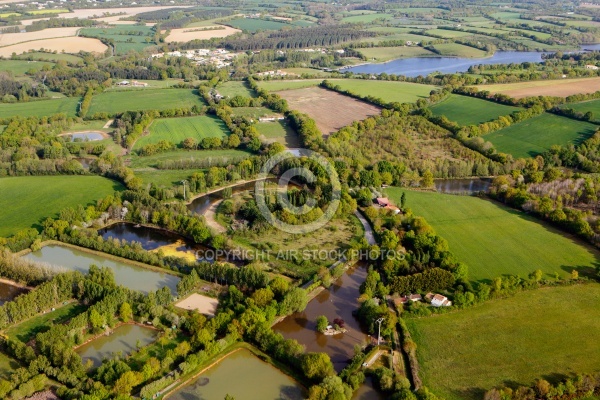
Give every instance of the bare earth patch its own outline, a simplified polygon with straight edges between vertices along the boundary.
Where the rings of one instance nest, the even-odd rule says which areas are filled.
[[[349,125],[353,122],[363,120],[370,116],[379,114],[380,108],[338,93],[336,92],[316,87],[276,92],[289,103],[290,108],[307,114],[314,119],[319,129],[324,135],[328,135],[337,131],[343,127]]]
[[[0,56],[9,57],[14,53],[19,54],[33,50],[38,50],[43,49],[49,51],[55,51],[59,53],[77,53],[82,50],[89,52],[103,53],[108,47],[97,39],[78,37],[70,37],[68,38],[57,38],[41,40],[37,40],[29,42],[20,43],[10,46],[0,47]]]
[[[7,46],[19,43],[44,39],[75,36],[80,28],[76,27],[67,27],[65,28],[51,28],[38,31],[19,33],[7,33],[0,35],[0,46]]]
[[[532,96],[552,96],[565,97],[571,95],[583,93],[593,93],[600,90],[600,77],[596,78],[584,78],[574,79],[552,80],[526,82],[506,84],[488,85],[481,85],[477,87],[481,90],[487,90],[493,93],[502,93],[517,99]]]
[[[231,27],[219,25],[215,27],[220,29],[205,29],[210,27],[192,28],[188,28],[172,29],[170,34],[166,39],[167,43],[176,42],[187,42],[196,39],[202,40],[214,38],[222,38],[242,31]]]
[[[177,307],[187,310],[196,310],[200,313],[205,315],[214,316],[218,305],[218,301],[217,299],[202,295],[197,293],[194,293],[174,305]]]

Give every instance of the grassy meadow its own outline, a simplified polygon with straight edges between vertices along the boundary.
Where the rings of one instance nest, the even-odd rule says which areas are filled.
[[[285,23],[279,22],[271,20],[266,20],[254,18],[241,18],[232,20],[226,22],[226,24],[235,28],[239,29],[253,33],[259,30],[279,30],[285,27],[289,27],[292,25]]]
[[[531,157],[546,151],[553,145],[579,144],[593,135],[597,128],[597,126],[593,124],[562,117],[547,113],[545,113],[500,130],[483,136],[484,139],[492,143],[498,151],[511,154],[516,158],[525,157]]]
[[[593,120],[600,121],[600,100],[593,100],[577,103],[569,103],[561,107],[570,108],[576,111],[584,113],[592,112],[593,116]]]
[[[504,115],[508,115],[515,111],[519,110],[519,108],[495,103],[490,101],[479,99],[472,97],[452,94],[446,99],[430,107],[434,115],[439,116],[445,115],[450,120],[464,126],[469,125],[475,125],[492,120]]]
[[[241,81],[228,81],[217,86],[217,89],[220,94],[226,97],[233,97],[237,96],[248,97],[255,97],[254,93],[251,89],[247,87],[245,83]]]
[[[420,364],[420,373],[424,384],[436,394],[448,400],[482,399],[485,391],[502,384],[515,385],[532,385],[537,378],[542,377],[554,383],[569,374],[597,372],[600,355],[600,342],[594,333],[600,330],[600,284],[587,284],[574,286],[546,288],[518,293],[513,297],[491,301],[479,306],[453,313],[428,318],[408,319],[407,324],[417,345],[417,354]],[[572,325],[571,321],[577,321],[577,328]]]
[[[0,207],[3,211],[0,215],[0,236],[9,236],[20,230],[40,225],[42,221],[48,217],[55,217],[59,211],[67,207],[74,207],[80,204],[85,206],[115,191],[123,189],[122,185],[114,181],[98,176],[33,176],[31,177],[14,177],[0,178]]]
[[[26,117],[33,116],[43,117],[44,116],[49,116],[60,113],[63,113],[70,117],[75,117],[77,106],[80,100],[80,97],[71,97],[69,98],[65,98],[33,101],[17,103],[4,103],[0,104],[0,118],[9,118],[17,115]]]
[[[402,58],[407,58],[429,56],[435,56],[434,53],[421,47],[413,46],[408,47],[406,46],[401,46],[397,47],[384,47],[362,48],[357,50],[369,60],[375,60],[381,62]]]
[[[72,64],[77,64],[83,61],[81,57],[70,54],[41,52],[29,52],[19,55],[15,58],[28,60],[29,59],[35,60],[54,61],[52,62],[61,61],[65,61]]]
[[[55,64],[51,62],[38,61],[16,60],[0,60],[0,70],[10,72],[13,76],[17,77],[21,76],[25,76],[27,72],[31,71],[36,72],[40,70],[46,66],[52,68]]]
[[[182,186],[181,181],[187,179],[195,173],[201,171],[197,169],[188,169],[184,170],[149,170],[135,171],[135,176],[141,178],[144,184],[148,184],[153,183],[158,186],[161,187],[169,188],[177,186]]]
[[[422,98],[427,98],[432,90],[436,89],[436,86],[418,84],[414,83],[385,81],[352,79],[344,79],[340,80],[332,80],[335,84],[340,86],[343,90],[349,90],[363,96],[367,96],[371,95],[375,97],[379,97],[388,102],[412,103]]]
[[[433,46],[439,53],[440,55],[445,56],[463,57],[470,58],[482,58],[486,56],[486,52],[475,48],[463,45],[456,43],[446,43],[442,44],[437,44]]]
[[[107,113],[113,115],[125,111],[159,110],[181,108],[189,108],[195,105],[203,105],[204,103],[198,94],[196,90],[184,89],[140,89],[142,90],[118,91],[105,92],[93,97],[89,113],[89,115],[96,113]]]
[[[262,89],[272,92],[277,92],[277,91],[298,89],[317,86],[324,80],[322,79],[307,79],[303,80],[273,80],[257,81],[258,86]]]
[[[256,128],[260,135],[264,136],[268,140],[266,141],[278,142],[289,148],[301,147],[299,137],[292,127],[290,127],[284,119],[279,121],[263,122],[255,124]]]
[[[7,355],[0,353],[0,379],[9,380],[12,373],[21,366],[17,361]]]
[[[243,150],[231,149],[226,149],[224,150],[185,150],[187,151],[176,150],[143,157],[132,155],[130,167],[135,168],[155,168],[159,162],[177,160],[194,160],[205,159],[220,160],[224,159],[239,160],[246,158],[252,155],[251,153]],[[139,173],[136,170],[136,175]]]
[[[132,50],[142,52],[145,48],[156,45],[153,41],[154,32],[151,27],[134,25],[117,25],[119,26],[108,28],[85,28],[80,31],[81,36],[112,40],[116,51],[116,55],[123,55]]]
[[[473,197],[449,195],[430,192],[408,191],[398,188],[389,188],[386,193],[398,204],[402,192],[406,192],[407,205],[416,215],[424,217],[437,233],[448,241],[450,249],[459,260],[467,264],[469,269],[469,278],[473,281],[488,281],[505,274],[525,276],[538,269],[542,270],[547,278],[556,273],[566,277],[574,268],[583,273],[600,262],[600,253],[580,241],[544,224],[526,214],[506,207],[498,203]]]
[[[192,117],[170,118],[159,119],[155,120],[150,127],[148,135],[144,136],[137,140],[133,148],[134,150],[139,149],[147,145],[156,143],[162,140],[166,140],[181,147],[183,141],[187,138],[193,138],[198,142],[207,137],[217,137],[222,138],[227,136],[229,131],[225,124],[219,118],[211,116],[196,116]]]

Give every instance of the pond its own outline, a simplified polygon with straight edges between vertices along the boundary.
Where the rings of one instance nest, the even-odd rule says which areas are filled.
[[[68,270],[75,270],[85,273],[89,270],[90,265],[104,266],[108,267],[113,271],[116,282],[131,289],[146,293],[160,289],[165,286],[170,288],[172,293],[176,295],[176,286],[180,279],[176,276],[107,258],[81,250],[57,245],[48,245],[37,251],[27,254],[24,257],[33,261],[46,263],[64,268]]]
[[[228,394],[237,400],[300,400],[305,398],[305,391],[296,381],[268,363],[262,361],[246,349],[240,349],[227,356],[194,379],[187,385],[168,397],[169,400],[222,400]]]
[[[156,340],[158,331],[150,328],[132,324],[126,324],[118,327],[109,334],[101,336],[87,343],[76,349],[76,351],[81,357],[84,363],[89,359],[93,361],[93,366],[97,367],[101,365],[103,359],[112,357],[114,353],[121,352],[123,356],[130,354],[137,349],[138,340],[142,347],[148,345]]]
[[[481,192],[488,192],[492,180],[475,178],[476,179],[436,179],[434,182],[435,187],[438,192],[450,194],[471,194]]]
[[[274,330],[281,333],[287,339],[295,339],[300,343],[306,346],[307,351],[314,352],[326,352],[330,356],[335,368],[339,373],[354,355],[354,345],[364,346],[370,338],[362,329],[357,318],[353,316],[352,312],[358,309],[359,288],[366,278],[367,269],[365,264],[360,263],[355,267],[351,268],[328,289],[324,290],[311,301],[303,312],[295,313],[289,316],[274,326]],[[325,315],[330,322],[339,317],[344,320],[347,332],[333,336],[327,336],[316,331],[316,318],[321,315]]]
[[[70,138],[71,143],[72,142],[77,141],[99,141],[104,139],[105,137],[103,133],[104,132],[77,132],[65,134],[64,136]]]
[[[364,383],[355,391],[352,397],[352,400],[383,400],[387,397],[384,394],[376,390],[372,378],[369,376],[367,376]]]
[[[28,289],[13,285],[7,282],[0,281],[0,306],[4,304],[9,301],[11,301],[15,298],[20,295],[28,292]]]
[[[179,257],[194,261],[201,259],[200,255],[204,253],[208,248],[199,244],[196,244],[182,236],[176,233],[155,228],[136,225],[129,223],[117,223],[99,230],[98,232],[105,240],[111,237],[116,239],[123,240],[130,242],[135,241],[140,243],[145,250],[152,251],[156,251],[160,250],[166,255]]]

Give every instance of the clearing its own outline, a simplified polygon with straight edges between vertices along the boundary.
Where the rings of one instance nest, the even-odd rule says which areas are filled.
[[[450,249],[460,261],[465,262],[469,268],[469,278],[474,281],[489,281],[497,277],[508,274],[524,277],[539,268],[547,275],[557,273],[566,277],[574,268],[584,275],[600,261],[600,254],[591,247],[579,240],[547,225],[522,212],[511,209],[498,203],[474,197],[449,195],[429,192],[408,191],[398,188],[391,188],[386,191],[396,204],[399,204],[401,192],[406,192],[407,204],[416,215],[424,217],[437,233],[448,241]]]
[[[215,314],[219,301],[216,299],[196,293],[191,294],[191,295],[175,304],[175,306],[186,310],[195,310],[202,314],[207,315],[212,317]]]
[[[199,96],[197,90],[185,89],[140,89],[142,90],[122,91],[115,91],[105,92],[93,97],[89,113],[87,114],[92,115],[96,113],[106,113],[113,115],[125,111],[158,110],[171,109],[190,108],[196,105],[200,106],[204,104],[203,100]]]
[[[0,236],[9,236],[20,230],[32,227],[38,227],[48,217],[53,217],[64,208],[90,204],[110,194],[124,189],[120,183],[98,176],[29,176],[27,177],[8,177],[0,179],[0,207],[3,211],[0,215]]]
[[[343,127],[349,125],[353,122],[363,120],[371,116],[379,114],[380,108],[352,98],[340,94],[336,92],[316,87],[309,88],[283,91],[278,94],[287,101],[290,108],[307,114],[316,121],[317,126],[324,135],[328,135],[337,131]]]
[[[169,118],[155,120],[150,127],[150,133],[137,140],[133,148],[135,150],[139,149],[149,144],[157,143],[162,140],[166,140],[177,145],[178,147],[182,147],[183,141],[187,138],[193,138],[199,143],[202,139],[210,137],[217,137],[222,138],[226,137],[229,133],[227,126],[218,118],[213,116],[195,116],[193,117]]]
[[[445,115],[450,120],[464,126],[469,125],[477,125],[481,123],[493,120],[501,116],[510,114],[515,111],[519,111],[519,108],[500,104],[485,100],[472,97],[452,94],[444,100],[432,106],[431,109],[434,115],[439,116]]]
[[[498,131],[483,136],[484,139],[492,143],[498,151],[511,154],[516,158],[522,158],[533,157],[550,149],[551,145],[565,145],[571,143],[578,145],[588,138],[592,136],[598,127],[593,124],[551,114],[545,112],[544,114],[531,118]]]
[[[554,80],[546,80],[506,84],[484,85],[476,86],[480,90],[486,90],[492,93],[502,93],[518,99],[533,96],[551,96],[566,97],[570,95],[582,93],[593,93],[600,90],[600,77],[595,78],[585,78]]]
[[[420,362],[422,382],[436,394],[449,400],[482,399],[485,391],[501,384],[530,386],[538,378],[545,378],[553,383],[573,374],[597,372],[600,355],[600,342],[594,333],[600,330],[600,285],[593,284],[546,288],[521,292],[510,298],[491,301],[484,304],[454,313],[427,318],[408,319],[407,324],[417,345],[417,356]]]
[[[27,72],[32,71],[36,72],[47,66],[47,67],[51,68],[56,64],[49,62],[37,61],[15,60],[0,60],[0,70],[9,72],[16,77],[21,76],[25,76]]]
[[[277,120],[279,121],[259,122],[255,126],[260,135],[264,137],[267,142],[278,142],[289,148],[297,148],[301,147],[300,139],[292,127],[290,127],[286,120]]]

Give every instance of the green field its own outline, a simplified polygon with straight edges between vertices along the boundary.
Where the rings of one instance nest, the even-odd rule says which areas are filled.
[[[16,177],[0,178],[0,209],[4,211],[0,215],[0,236],[9,236],[20,230],[34,226],[39,227],[41,222],[48,217],[55,217],[59,211],[67,207],[90,204],[105,196],[123,188],[119,183],[102,177],[94,176],[37,176],[33,177]]]
[[[519,385],[532,385],[537,378],[544,378],[554,383],[574,374],[598,372],[600,355],[600,342],[596,333],[600,331],[600,285],[594,284],[547,288],[518,293],[513,297],[488,302],[482,305],[454,313],[427,318],[407,319],[408,326],[416,343],[421,375],[424,385],[443,398],[450,400],[482,399],[485,391],[505,383],[512,387]]]
[[[403,46],[401,47],[384,47],[362,48],[358,50],[363,56],[370,60],[376,60],[381,62],[401,58],[406,58],[426,56],[435,56],[434,53],[421,47],[415,46]]]
[[[117,55],[123,55],[132,50],[139,52],[150,46],[154,46],[153,38],[154,34],[153,27],[133,25],[117,25],[119,26],[108,28],[85,28],[80,31],[81,36],[112,40]]]
[[[255,119],[266,116],[273,116],[278,114],[265,107],[236,107],[232,109],[232,116],[242,116],[249,117]]]
[[[466,32],[444,29],[433,29],[425,31],[425,34],[431,34],[439,36],[446,38],[455,38],[467,36],[471,36],[472,34],[468,32]]]
[[[252,155],[251,153],[241,150],[231,149],[227,149],[223,150],[201,150],[183,151],[179,150],[171,151],[150,156],[143,157],[132,155],[130,167],[135,168],[152,168],[156,167],[157,163],[161,161],[180,160],[188,160],[209,159],[218,160],[226,158],[227,159],[240,160],[248,157]]]
[[[445,100],[432,106],[431,109],[434,115],[439,116],[445,115],[450,120],[464,126],[469,125],[475,125],[496,119],[500,116],[508,115],[520,108],[498,104],[493,102],[472,97],[452,94]]]
[[[600,121],[600,100],[593,100],[577,103],[569,103],[560,107],[565,108],[570,108],[576,111],[584,113],[592,112],[593,116],[593,120]]]
[[[228,135],[229,131],[225,124],[217,117],[209,116],[195,116],[193,117],[171,118],[159,119],[155,120],[150,127],[148,135],[144,136],[137,140],[133,148],[135,150],[147,145],[156,143],[162,140],[166,140],[181,147],[183,141],[187,138],[194,138],[198,142],[207,137],[218,137],[222,138]]]
[[[436,89],[435,86],[401,82],[352,79],[343,79],[339,80],[332,80],[335,84],[340,86],[343,90],[349,90],[363,96],[367,96],[371,95],[375,97],[379,97],[388,102],[412,103],[421,98],[427,98],[432,90]]]
[[[265,122],[257,123],[255,126],[260,135],[264,136],[269,141],[278,142],[289,148],[294,148],[301,147],[299,138],[293,128],[288,125],[284,119],[279,121]]]
[[[389,19],[393,18],[393,14],[381,13],[368,13],[370,14],[358,15],[354,15],[343,18],[341,22],[344,23],[371,23],[376,20]]]
[[[240,18],[225,22],[226,24],[239,29],[253,33],[259,30],[279,30],[285,27],[291,27],[290,24],[269,20],[258,19],[254,18]]]
[[[590,123],[579,121],[546,113],[539,116],[534,117],[496,132],[483,136],[485,140],[491,142],[499,152],[512,154],[515,158],[526,157],[531,157],[546,151],[553,145],[579,144],[593,135],[597,128],[597,126]]]
[[[32,71],[36,72],[40,70],[45,66],[51,67],[56,64],[49,62],[34,61],[16,60],[0,60],[0,70],[7,71],[11,73],[16,77],[21,76],[25,76],[28,71]]]
[[[258,86],[262,89],[272,92],[304,88],[318,86],[324,79],[307,79],[305,80],[275,80],[257,81]]]
[[[181,181],[188,179],[192,175],[201,170],[195,169],[189,169],[185,170],[151,170],[135,171],[135,175],[141,178],[145,184],[153,183],[160,187],[170,188],[176,186],[182,186]]]
[[[87,307],[76,302],[72,302],[57,309],[34,317],[24,321],[20,324],[14,325],[7,329],[4,333],[11,339],[15,338],[25,343],[26,343],[38,333],[46,331],[53,324],[66,322],[75,316],[87,310]]]
[[[112,115],[125,111],[158,110],[184,108],[190,108],[195,105],[199,106],[204,104],[203,100],[199,97],[197,90],[183,89],[140,89],[142,90],[118,91],[105,92],[93,97],[89,113],[90,115],[103,112]]]
[[[329,73],[319,69],[298,67],[296,68],[286,68],[282,70],[285,72],[300,75],[307,74],[305,75],[328,76],[331,74]]]
[[[254,93],[251,89],[247,87],[245,83],[241,81],[228,81],[217,86],[217,89],[220,94],[226,97],[233,97],[237,96],[248,97],[255,97]]]
[[[55,61],[65,61],[69,63],[76,64],[83,62],[82,58],[74,55],[68,54],[57,53],[37,52],[29,52],[18,56],[15,58],[22,59],[40,60]]]
[[[475,48],[463,45],[456,43],[447,43],[443,44],[437,44],[433,46],[442,56],[464,57],[471,58],[482,58],[487,56],[486,52]]]
[[[468,265],[470,279],[474,281],[487,281],[506,274],[525,276],[539,268],[546,274],[558,273],[566,277],[575,267],[582,273],[588,273],[585,269],[596,265],[600,260],[600,254],[590,247],[526,214],[506,207],[498,203],[473,197],[449,195],[429,192],[420,192],[406,191],[407,205],[416,215],[424,217],[437,233],[448,241],[450,249],[460,260]],[[397,205],[404,190],[391,187],[387,192]]]
[[[79,96],[70,98],[66,98],[47,100],[41,100],[18,103],[6,103],[0,104],[0,118],[9,118],[16,115],[23,116],[36,116],[40,117],[44,116],[48,116],[59,113],[63,113],[73,118],[76,114],[77,105],[80,100]]]

